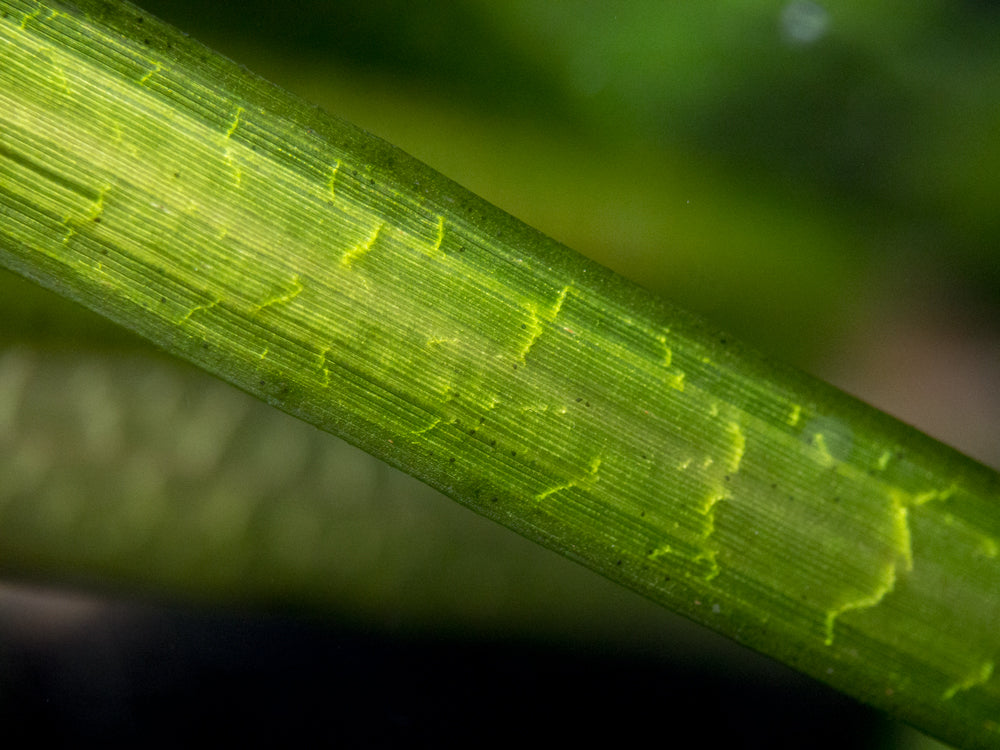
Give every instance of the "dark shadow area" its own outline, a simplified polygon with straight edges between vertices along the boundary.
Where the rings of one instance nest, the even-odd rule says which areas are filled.
[[[720,673],[667,662],[517,640],[386,634],[330,623],[313,623],[256,613],[211,613],[113,605],[100,616],[52,638],[4,630],[0,644],[0,716],[9,735],[29,736],[41,744],[141,742],[143,746],[173,746],[190,738],[295,744],[319,741],[364,746],[428,744],[448,746],[506,742],[621,743],[664,741],[673,733],[715,747],[874,747],[890,727],[881,716],[805,678],[778,686],[744,681],[740,672]]]

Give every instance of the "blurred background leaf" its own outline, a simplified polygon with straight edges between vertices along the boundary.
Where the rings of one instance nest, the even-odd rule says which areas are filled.
[[[988,2],[665,2],[437,1],[241,3],[149,0],[142,6],[275,82],[384,137],[525,221],[772,353],[839,385],[992,465],[1000,465],[1000,120],[1000,7]],[[915,746],[924,741],[593,576],[485,522],[361,453],[157,355],[131,336],[5,273],[0,284],[0,440],[5,481],[0,493],[0,536],[16,579],[60,580],[159,600],[231,607],[225,616],[159,609],[141,616],[87,600],[60,618],[83,626],[46,631],[29,613],[47,611],[19,587],[5,595],[0,690],[7,711],[38,710],[54,695],[53,677],[25,691],[26,674],[42,674],[54,642],[90,645],[94,631],[119,635],[128,623],[173,622],[179,679],[161,688],[176,693],[204,676],[204,656],[237,631],[256,647],[233,651],[217,668],[224,675],[271,639],[320,655],[302,685],[344,665],[332,657],[331,627],[371,661],[398,662],[400,638],[471,639],[476,643],[540,643],[569,661],[546,675],[566,699],[564,710],[581,719],[594,710],[572,687],[576,681],[610,705],[629,683],[623,703],[645,710],[670,704],[682,719],[695,709],[661,684],[692,679],[686,664],[719,665],[698,700],[745,705],[733,725],[770,746],[816,728],[850,746]],[[364,699],[340,700],[345,712],[400,731],[467,726],[411,693],[376,710]],[[124,722],[67,706],[89,706],[107,692],[108,669],[98,670],[103,689],[75,693],[52,709],[70,727],[123,732]],[[523,692],[544,658],[514,650],[512,675],[489,665],[460,675]],[[428,658],[423,691],[443,683],[474,729],[482,729],[448,680],[460,679],[439,659]],[[260,611],[320,615],[323,627],[262,624]],[[124,712],[143,731],[135,680],[123,680]],[[144,646],[109,650],[119,671],[151,652]],[[613,654],[629,663],[611,682],[592,659]],[[60,676],[81,662],[70,648],[52,670]],[[772,708],[747,727],[765,685]],[[358,633],[379,633],[378,646],[357,646]],[[34,658],[25,632],[48,644]],[[595,684],[562,673],[590,668]],[[185,646],[193,636],[215,646],[201,651]],[[663,720],[631,724],[638,736]],[[267,693],[261,665],[250,682]],[[609,723],[631,720],[625,707]]]

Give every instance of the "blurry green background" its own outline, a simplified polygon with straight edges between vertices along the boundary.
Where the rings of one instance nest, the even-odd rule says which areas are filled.
[[[281,86],[393,142],[526,222],[781,358],[819,375],[994,466],[1000,466],[1000,8],[989,2],[563,2],[486,0],[244,3],[150,0],[142,6]],[[817,732],[856,722],[855,746],[918,747],[924,741],[805,682],[521,540],[335,440],[165,358],[79,309],[6,274],[0,278],[0,559],[11,581],[72,584],[159,601],[320,618],[305,642],[341,628],[389,639],[538,644],[566,656],[576,677],[552,683],[569,692],[587,658],[636,659],[644,665],[632,703],[648,700],[692,664],[716,678],[705,701],[754,705],[759,723],[746,731],[767,745],[766,726],[793,723],[812,711]],[[122,614],[121,606],[75,598],[52,616],[50,600],[13,586],[0,600],[0,706],[34,709],[50,683],[23,695],[24,671],[39,670],[23,633],[47,633],[60,644],[109,624],[192,614]],[[228,614],[213,637],[225,640],[245,616]],[[757,710],[754,696],[773,689],[768,709]],[[38,635],[37,653],[52,655],[51,641]]]

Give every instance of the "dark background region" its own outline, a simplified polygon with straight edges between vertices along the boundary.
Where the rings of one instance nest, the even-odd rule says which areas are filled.
[[[2,696],[0,715],[9,732],[59,746],[81,743],[136,742],[146,746],[173,746],[195,739],[250,743],[463,746],[508,743],[637,744],[651,742],[706,743],[714,747],[876,747],[872,740],[889,730],[880,716],[804,678],[748,686],[741,672],[716,672],[693,666],[538,641],[388,634],[256,613],[215,613],[109,604],[98,620],[53,640],[4,639],[0,651]]]

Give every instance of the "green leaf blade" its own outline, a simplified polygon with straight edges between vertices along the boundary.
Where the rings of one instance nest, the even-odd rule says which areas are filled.
[[[82,302],[268,402],[345,438],[488,516],[682,613],[956,742],[991,747],[1000,737],[1000,481],[997,474],[825,386],[771,364],[474,197],[400,152],[292,99],[127,6],[79,3],[80,11],[42,3],[2,2],[0,92],[0,258],[5,264]]]

